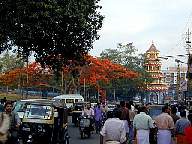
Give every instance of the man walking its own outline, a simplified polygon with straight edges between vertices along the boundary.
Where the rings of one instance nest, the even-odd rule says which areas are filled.
[[[8,136],[8,132],[10,124],[10,120],[9,115],[4,112],[0,112],[0,144],[5,144],[5,143],[7,140]]]
[[[103,127],[100,133],[100,144],[125,144],[126,142],[126,133],[123,121],[121,119],[120,121],[121,114],[121,110],[117,108],[115,110],[114,108],[113,115],[114,117],[112,118],[108,118],[105,122]]]
[[[185,112],[184,110],[180,112],[181,119],[180,117],[180,119],[176,121],[175,127],[175,131],[177,139],[177,144],[186,144],[185,139],[184,130],[188,127],[189,127],[191,123],[190,122],[186,117],[186,110]]]
[[[148,115],[146,114],[147,110],[148,109],[144,106],[143,105],[140,109],[140,113],[135,116],[133,120],[133,127],[135,130],[135,134],[137,142],[137,144],[149,144],[149,136],[150,128],[153,128],[153,123],[152,118]]]
[[[120,118],[124,123],[125,128],[127,137],[128,139],[129,129],[130,122],[129,115],[129,111],[125,104],[126,104],[125,101],[121,101],[120,104],[120,109],[122,113],[121,116],[121,118]]]
[[[10,126],[9,130],[10,136],[8,139],[8,140],[7,144],[17,144],[18,138],[18,133],[19,127],[21,123],[21,121],[17,113],[16,113],[12,111],[13,105],[11,101],[7,101],[5,104],[5,112],[8,116],[9,115],[10,122]]]
[[[95,122],[96,133],[98,133],[100,131],[102,124],[102,110],[100,106],[100,103],[97,103],[97,105],[95,109],[94,108]]]
[[[169,114],[170,114],[170,110],[171,110],[169,106],[168,105],[164,105],[162,109],[162,113],[155,118],[155,122],[158,128],[157,143],[158,144],[171,144],[171,139],[172,133],[174,129],[174,122],[172,118]]]

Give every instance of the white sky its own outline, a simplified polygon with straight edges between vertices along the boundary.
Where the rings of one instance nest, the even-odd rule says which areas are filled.
[[[184,36],[188,28],[192,28],[192,0],[101,0],[99,4],[103,7],[100,13],[105,16],[102,29],[99,32],[101,38],[94,43],[94,49],[90,51],[90,55],[98,56],[105,49],[112,48],[116,48],[117,43],[124,43],[133,42],[134,46],[139,50],[139,53],[143,53],[151,46],[152,40],[159,51],[161,52],[161,56],[165,56],[170,55],[175,56],[178,54],[186,54],[186,50],[184,46]],[[174,62],[172,65],[176,65]],[[168,67],[165,64],[164,67]],[[173,59],[169,61],[174,61]],[[179,59],[183,60],[182,58]]]

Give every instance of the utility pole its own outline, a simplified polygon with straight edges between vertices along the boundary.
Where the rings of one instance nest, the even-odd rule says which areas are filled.
[[[177,59],[175,59],[175,62],[177,62],[177,79],[176,92],[176,98],[175,99],[179,101],[181,101],[180,92],[180,63],[181,61]]]
[[[192,89],[192,68],[191,53],[191,43],[190,39],[191,37],[191,33],[189,29],[188,30],[186,34],[186,43],[187,47],[186,50],[187,48],[188,57],[188,61],[187,66],[188,64],[187,73],[187,91],[188,91],[186,99],[191,95]]]

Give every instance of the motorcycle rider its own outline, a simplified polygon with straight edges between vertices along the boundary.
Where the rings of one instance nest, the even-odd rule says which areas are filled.
[[[88,116],[86,117],[90,118],[90,124],[91,122],[90,127],[93,132],[94,128],[93,126],[94,120],[94,111],[91,107],[91,105],[89,102],[84,108],[84,110],[82,112],[82,116]]]
[[[91,107],[91,104],[89,102],[84,108],[84,110],[82,112],[82,116],[84,116],[93,117],[94,115],[94,111]]]

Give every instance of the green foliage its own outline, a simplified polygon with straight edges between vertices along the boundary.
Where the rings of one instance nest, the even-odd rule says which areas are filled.
[[[1,0],[0,5],[0,52],[17,45],[19,53],[24,57],[28,57],[32,52],[35,53],[35,57],[37,62],[39,62],[43,65],[47,65],[51,66],[55,70],[60,70],[63,65],[84,64],[84,55],[93,47],[92,44],[95,40],[99,38],[97,32],[102,26],[103,16],[96,10],[101,8],[98,4],[98,0]]]
[[[0,57],[0,70],[1,74],[3,72],[7,72],[16,68],[21,68],[25,65],[24,64],[23,60],[19,57],[16,56],[18,55],[12,54],[8,51],[6,51],[5,54],[2,55],[2,57]]]
[[[143,88],[147,85],[146,84],[151,82],[152,80],[153,79],[149,78],[149,73],[147,72],[146,71],[143,65],[145,61],[145,57],[144,54],[137,54],[137,50],[138,51],[133,44],[134,43],[129,43],[124,45],[120,43],[119,43],[116,49],[107,49],[103,51],[100,55],[102,59],[106,58],[109,59],[115,63],[121,64],[130,69],[139,73],[139,77],[134,79],[123,79],[115,80],[111,83],[110,87],[113,88],[125,90],[132,89],[132,91],[137,89],[137,93],[139,88]],[[125,95],[129,95],[130,91],[126,93],[123,94]]]

